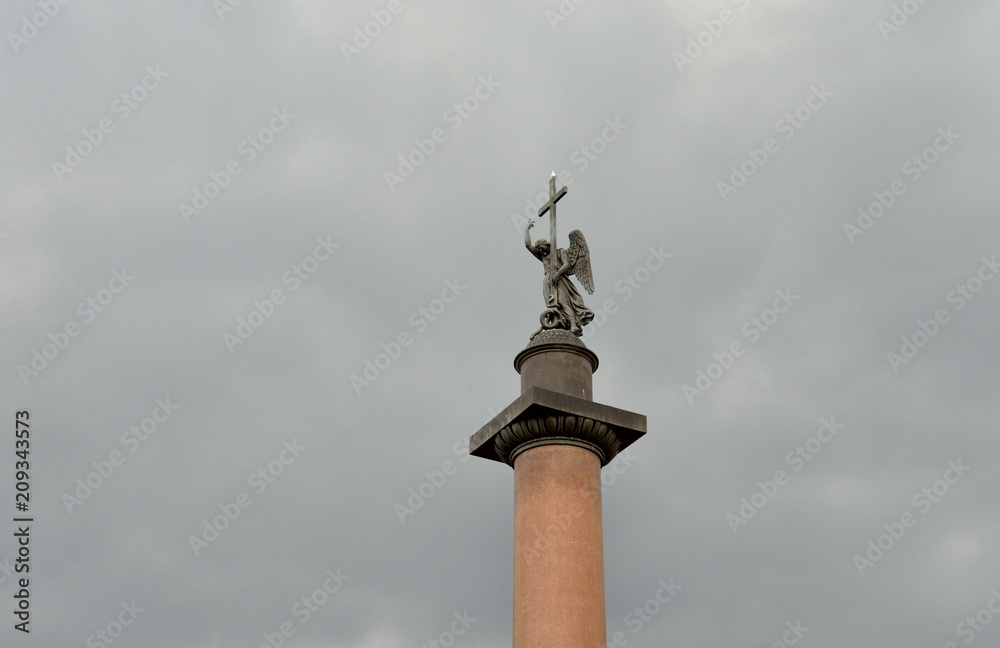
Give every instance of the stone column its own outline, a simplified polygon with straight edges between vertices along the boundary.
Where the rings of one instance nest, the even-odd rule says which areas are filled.
[[[620,451],[645,433],[646,417],[592,402],[592,376],[598,365],[597,356],[568,331],[550,330],[541,332],[514,360],[521,377],[522,395],[470,439],[471,454],[506,463],[514,468],[513,648],[606,648],[606,639],[602,511],[600,470]]]
[[[513,457],[514,479],[514,571],[513,648],[569,647],[606,648],[603,536],[600,471],[604,454],[588,440],[556,436],[541,436]],[[526,349],[515,359],[515,367],[520,371],[522,392],[538,387],[592,401],[592,374],[597,365],[597,356],[584,347],[552,345]],[[556,428],[565,426],[565,422],[556,420]]]
[[[602,511],[601,507],[600,458],[591,450],[569,445],[541,445],[525,451],[515,459],[513,607],[513,648],[606,648]]]

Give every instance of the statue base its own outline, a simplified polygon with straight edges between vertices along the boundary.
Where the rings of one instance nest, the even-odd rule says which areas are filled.
[[[549,329],[541,332],[515,357],[514,366],[521,376],[521,396],[497,415],[470,438],[470,454],[513,466],[518,455],[528,448],[552,444],[574,445],[592,450],[599,457],[602,466],[610,462],[616,454],[638,440],[646,431],[646,416],[594,402],[592,390],[593,373],[599,365],[598,357],[576,336],[565,329]]]

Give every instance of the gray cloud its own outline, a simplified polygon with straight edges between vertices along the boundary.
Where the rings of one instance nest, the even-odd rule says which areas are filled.
[[[94,645],[132,602],[141,609],[114,645],[257,647],[291,623],[285,646],[417,647],[437,638],[464,612],[476,618],[456,646],[500,646],[511,640],[512,480],[509,468],[463,457],[460,443],[518,395],[512,358],[537,326],[541,277],[516,228],[555,170],[571,191],[560,205],[560,227],[585,231],[598,287],[591,307],[613,306],[586,342],[601,358],[594,399],[648,415],[650,431],[604,496],[608,630],[634,644],[779,645],[790,624],[808,627],[799,644],[864,648],[966,645],[973,618],[1000,586],[996,460],[997,283],[986,279],[973,297],[953,297],[999,250],[995,183],[997,8],[989,3],[738,2],[609,4],[583,3],[401,3],[349,61],[344,49],[389,3],[335,8],[298,2],[240,5],[220,15],[212,3],[6,3],[0,8],[3,212],[0,233],[4,422],[24,408],[32,412],[31,635],[5,624],[2,637],[33,646]],[[916,521],[859,576],[858,557],[908,513]],[[896,372],[891,359],[941,308],[949,318]],[[123,461],[69,514],[64,501],[117,450]],[[123,438],[167,397],[180,407],[140,444]],[[797,471],[796,453],[830,416],[844,427]],[[959,458],[971,468],[927,509],[920,496]],[[647,621],[637,614],[664,581],[681,586]],[[190,542],[221,514],[225,528],[196,555]],[[734,533],[728,515],[763,497],[768,501]],[[5,436],[3,492],[14,493],[12,436]],[[745,183],[723,199],[718,188],[748,159]],[[780,289],[800,297],[773,321],[768,313]],[[29,39],[21,32],[43,6],[59,7]],[[16,558],[15,523],[7,522],[0,557]],[[997,624],[984,624],[967,644],[996,644]],[[895,31],[879,25],[902,6],[915,11]],[[935,154],[924,153],[949,128],[960,137]],[[340,246],[312,265],[318,237]],[[647,275],[650,247],[673,255]],[[898,181],[903,188],[886,208],[870,207]],[[121,292],[109,292],[113,272],[135,275]],[[450,281],[462,286],[451,303],[434,305]],[[830,95],[794,118],[796,112],[819,87]],[[16,583],[4,570],[0,590],[10,606]],[[859,210],[882,213],[857,234]],[[306,448],[283,464],[284,441]],[[208,204],[184,221],[198,191]],[[400,155],[414,168],[398,183]]]

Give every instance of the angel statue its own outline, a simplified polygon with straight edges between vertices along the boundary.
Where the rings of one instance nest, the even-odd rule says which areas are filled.
[[[582,336],[584,326],[593,320],[595,315],[584,303],[582,297],[570,278],[574,274],[589,294],[593,294],[594,289],[588,245],[580,230],[574,230],[569,233],[570,245],[568,249],[556,249],[554,257],[550,258],[552,246],[546,239],[540,238],[532,245],[530,231],[535,222],[530,221],[525,231],[525,245],[530,252],[543,263],[545,274],[543,282],[543,294],[547,308],[540,316],[542,327],[530,337],[534,338],[540,331],[548,329],[566,329],[578,336]]]

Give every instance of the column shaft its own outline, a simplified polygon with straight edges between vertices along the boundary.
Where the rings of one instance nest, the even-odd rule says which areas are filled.
[[[553,444],[531,448],[518,455],[514,461],[515,483],[514,528],[514,607],[513,648],[606,648],[602,510],[601,501],[600,459],[594,452],[577,446]]]

